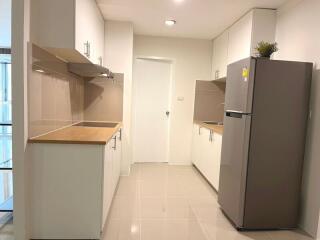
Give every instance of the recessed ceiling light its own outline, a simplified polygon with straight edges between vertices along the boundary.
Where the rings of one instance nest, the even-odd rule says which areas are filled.
[[[176,20],[166,20],[165,23],[167,26],[172,26],[176,24]]]
[[[40,73],[45,73],[45,71],[41,69],[36,69],[38,70],[34,70]]]

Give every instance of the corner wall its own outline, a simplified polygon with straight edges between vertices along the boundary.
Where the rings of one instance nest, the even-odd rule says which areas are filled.
[[[316,238],[317,232],[319,215],[320,199],[320,176],[319,172],[320,166],[320,87],[320,33],[319,29],[320,17],[319,13],[320,9],[320,0],[292,0],[278,10],[276,36],[276,40],[279,45],[279,50],[274,59],[279,59],[314,62],[314,66],[311,101],[310,105],[312,113],[311,117],[309,121],[305,158],[302,192],[302,203],[301,220],[300,224],[301,228]]]
[[[29,198],[28,194],[29,186],[28,182],[29,180],[28,168],[29,166],[27,148],[28,127],[27,106],[27,50],[28,46],[30,25],[29,26],[30,10],[30,0],[13,0],[12,3],[12,83],[12,92],[13,100],[12,105],[13,113],[13,175],[14,183],[13,187],[14,195],[14,231],[15,239],[20,240],[25,240],[29,239],[29,227],[30,221],[28,221],[29,209]]]
[[[174,61],[173,78],[173,85],[171,103],[171,108],[170,145],[169,149],[170,151],[169,160],[171,164],[191,164],[191,151],[192,139],[193,119],[196,79],[201,80],[210,79],[211,71],[212,45],[212,41],[208,40],[162,37],[154,37],[148,36],[134,35],[134,59],[138,57],[155,57],[169,59]],[[178,99],[183,99],[182,101]]]

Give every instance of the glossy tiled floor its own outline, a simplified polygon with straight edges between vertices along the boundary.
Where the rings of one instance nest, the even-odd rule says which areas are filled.
[[[296,231],[249,232],[241,233],[236,231],[221,212],[217,203],[217,195],[197,171],[193,167],[187,166],[170,166],[166,164],[137,164],[132,167],[130,176],[121,178],[119,184],[107,224],[104,240],[220,240],[310,240],[312,239]]]
[[[5,213],[0,213],[0,240],[14,240],[13,226],[12,215],[13,214]],[[11,219],[8,221],[6,220]]]

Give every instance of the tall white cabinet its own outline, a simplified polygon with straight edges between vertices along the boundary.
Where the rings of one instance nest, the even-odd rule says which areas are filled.
[[[219,36],[213,40],[212,74],[211,78],[218,81],[225,80],[227,73],[227,65],[248,57],[257,55],[256,54],[255,48],[258,42],[262,41],[271,42],[275,42],[276,14],[276,10],[270,9],[253,9],[241,18]]]
[[[51,48],[49,51],[54,54],[58,54],[68,60],[76,62],[90,62],[103,65],[104,45],[104,19],[97,5],[95,0],[53,0],[31,0],[30,38],[32,42],[42,47]],[[59,49],[65,49],[65,51],[59,51]]]
[[[229,36],[228,59],[227,63],[229,64],[256,54],[255,48],[258,42],[262,41],[271,42],[275,41],[276,15],[276,10],[264,9],[253,9],[242,18],[229,28]]]

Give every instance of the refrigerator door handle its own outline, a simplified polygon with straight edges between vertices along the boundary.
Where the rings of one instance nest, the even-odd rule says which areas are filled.
[[[241,119],[242,118],[244,114],[235,112],[226,112],[226,117],[237,118]]]
[[[240,111],[230,110],[226,110],[226,116],[229,117],[238,118],[242,118],[243,115],[249,116],[253,115],[251,113],[247,113]]]
[[[245,115],[248,115],[248,113],[242,111],[232,110],[225,110],[225,112],[237,113]]]

